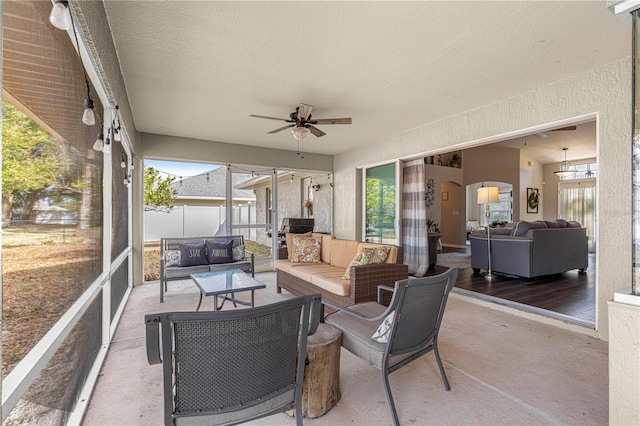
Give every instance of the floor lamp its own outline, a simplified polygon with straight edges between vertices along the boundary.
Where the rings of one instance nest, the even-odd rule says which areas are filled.
[[[493,279],[491,264],[491,255],[490,232],[489,220],[490,214],[490,203],[499,203],[499,191],[498,187],[485,187],[484,184],[479,188],[477,190],[477,204],[485,204],[486,212],[485,210],[485,215],[487,219],[487,232],[488,266],[488,271],[484,278]]]

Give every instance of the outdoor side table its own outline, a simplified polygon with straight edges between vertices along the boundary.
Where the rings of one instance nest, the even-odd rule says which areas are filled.
[[[308,362],[304,370],[302,397],[302,410],[304,418],[317,418],[329,411],[340,399],[339,379],[340,369],[340,353],[342,332],[329,324],[320,323],[316,332],[307,339],[307,358]],[[295,410],[289,410],[288,415],[293,416]]]

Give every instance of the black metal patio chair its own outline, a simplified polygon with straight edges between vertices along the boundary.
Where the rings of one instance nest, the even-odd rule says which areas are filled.
[[[296,423],[302,426],[302,383],[305,363],[307,336],[316,331],[320,318],[320,294],[298,297],[260,307],[225,311],[160,313],[145,316],[147,357],[150,364],[163,363],[164,401],[164,425],[195,424],[237,424],[295,408]]]
[[[357,304],[346,308],[324,301],[322,303],[338,311],[326,316],[325,322],[334,326],[342,331],[342,346],[357,356],[366,360],[371,364],[381,369],[383,382],[394,425],[398,425],[399,421],[389,383],[388,375],[425,354],[433,350],[446,391],[451,389],[444,370],[438,349],[438,335],[448,296],[455,284],[459,268],[452,268],[441,274],[420,278],[397,281],[394,288],[383,286],[378,287],[378,303],[372,302]],[[381,305],[382,291],[394,291],[388,307]],[[379,341],[373,339],[374,333]]]

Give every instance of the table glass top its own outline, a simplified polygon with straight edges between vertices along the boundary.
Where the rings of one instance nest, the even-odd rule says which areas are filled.
[[[237,269],[229,270],[190,274],[193,280],[206,295],[222,294],[228,292],[257,289],[266,287],[266,285],[256,280],[249,275],[242,271]]]

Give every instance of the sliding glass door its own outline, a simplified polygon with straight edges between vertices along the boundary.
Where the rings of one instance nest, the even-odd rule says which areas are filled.
[[[391,244],[398,244],[400,236],[398,231],[399,201],[398,180],[399,168],[396,162],[364,169],[364,229],[365,241],[369,242]]]

